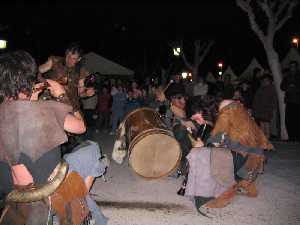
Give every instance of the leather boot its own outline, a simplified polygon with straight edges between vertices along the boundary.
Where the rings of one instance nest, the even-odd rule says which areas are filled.
[[[205,204],[206,207],[211,208],[223,208],[232,202],[233,198],[236,194],[236,189],[233,185],[233,187],[230,187],[227,191],[223,192],[220,196],[215,199],[212,200]]]
[[[249,197],[257,197],[258,194],[257,191],[256,185],[254,181],[252,182],[245,180],[243,180],[238,183],[238,185],[239,193],[244,194]]]

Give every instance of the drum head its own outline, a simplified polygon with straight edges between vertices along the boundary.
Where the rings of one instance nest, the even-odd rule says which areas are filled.
[[[181,158],[181,152],[180,147],[176,139],[166,132],[152,130],[141,134],[135,138],[129,148],[131,150],[130,153],[129,162],[134,171],[139,175],[145,178],[158,178],[166,176],[173,172],[176,168]]]

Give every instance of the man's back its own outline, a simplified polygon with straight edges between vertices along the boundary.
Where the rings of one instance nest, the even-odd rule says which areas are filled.
[[[64,131],[64,120],[68,113],[72,111],[71,107],[64,104],[52,101],[33,102],[29,101],[14,101],[12,102],[2,103],[0,106],[0,141],[1,145],[0,156],[0,161],[5,164],[8,165],[24,164],[32,175],[35,183],[43,183],[55,167],[60,160],[60,152],[59,145],[67,141],[67,137]],[[7,177],[1,179],[7,179]]]

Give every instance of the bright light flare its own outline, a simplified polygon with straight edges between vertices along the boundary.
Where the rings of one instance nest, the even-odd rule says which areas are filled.
[[[299,39],[297,38],[293,38],[292,41],[293,44],[298,44],[299,43]]]
[[[5,40],[0,40],[0,49],[6,49],[7,45],[7,41]]]
[[[182,50],[178,47],[179,48],[173,48],[173,53],[175,56],[179,56],[181,51]]]
[[[181,74],[183,79],[186,79],[188,75],[188,73],[186,72],[184,72]]]

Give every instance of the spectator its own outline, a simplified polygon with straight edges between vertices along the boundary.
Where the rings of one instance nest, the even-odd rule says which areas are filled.
[[[268,74],[266,74],[261,77],[261,85],[259,89],[257,91],[254,97],[253,104],[253,115],[262,130],[267,138],[270,138],[270,123],[272,119],[274,112],[275,108],[276,110],[277,97],[276,93],[275,88],[272,82],[273,82],[272,76]]]
[[[104,130],[108,130],[109,128],[110,117],[111,99],[111,95],[109,94],[107,86],[104,86],[102,89],[101,93],[99,95],[98,99],[97,110],[99,114],[99,121],[98,126],[99,128],[103,128]]]
[[[289,65],[289,71],[284,78],[280,86],[281,88],[285,93],[285,97],[286,109],[285,113],[286,125],[290,141],[299,141],[299,136],[298,127],[296,122],[300,113],[300,73],[298,65],[298,62],[294,61],[292,61]]]
[[[252,109],[252,106],[253,96],[254,98],[253,93],[252,88],[251,88],[249,83],[247,82],[242,82],[241,87],[241,94],[244,101],[244,105],[248,110]]]
[[[230,74],[225,74],[224,77],[223,95],[224,100],[225,99],[229,99],[233,98],[234,92],[234,87],[232,83],[231,82],[231,78]]]
[[[242,95],[242,91],[241,88],[236,88],[234,92],[233,98],[231,99],[238,101],[243,104],[244,104],[244,99]]]
[[[125,114],[126,114],[131,111],[135,109],[140,107],[141,105],[138,98],[134,98],[134,93],[132,89],[129,89],[127,93],[127,100],[125,104],[124,113]]]
[[[112,129],[110,133],[110,135],[113,135],[115,132],[117,128],[119,121],[120,123],[123,118],[124,114],[124,109],[126,101],[126,94],[124,93],[124,89],[122,85],[120,85],[116,88],[115,86],[112,87],[111,94],[113,99],[112,104]]]
[[[93,87],[90,87],[86,88],[85,92],[81,94],[81,98],[82,108],[84,115],[85,121],[88,129],[87,130],[87,135],[90,135],[92,131],[95,127],[95,123],[94,116],[95,113],[98,100],[98,97]]]
[[[194,85],[193,90],[193,96],[202,96],[207,95],[208,90],[208,86],[205,82],[202,77],[199,76],[198,79],[197,83]]]
[[[260,86],[260,78],[262,75],[262,70],[259,68],[257,67],[253,69],[253,72],[251,82],[251,87],[253,91],[254,95]]]

